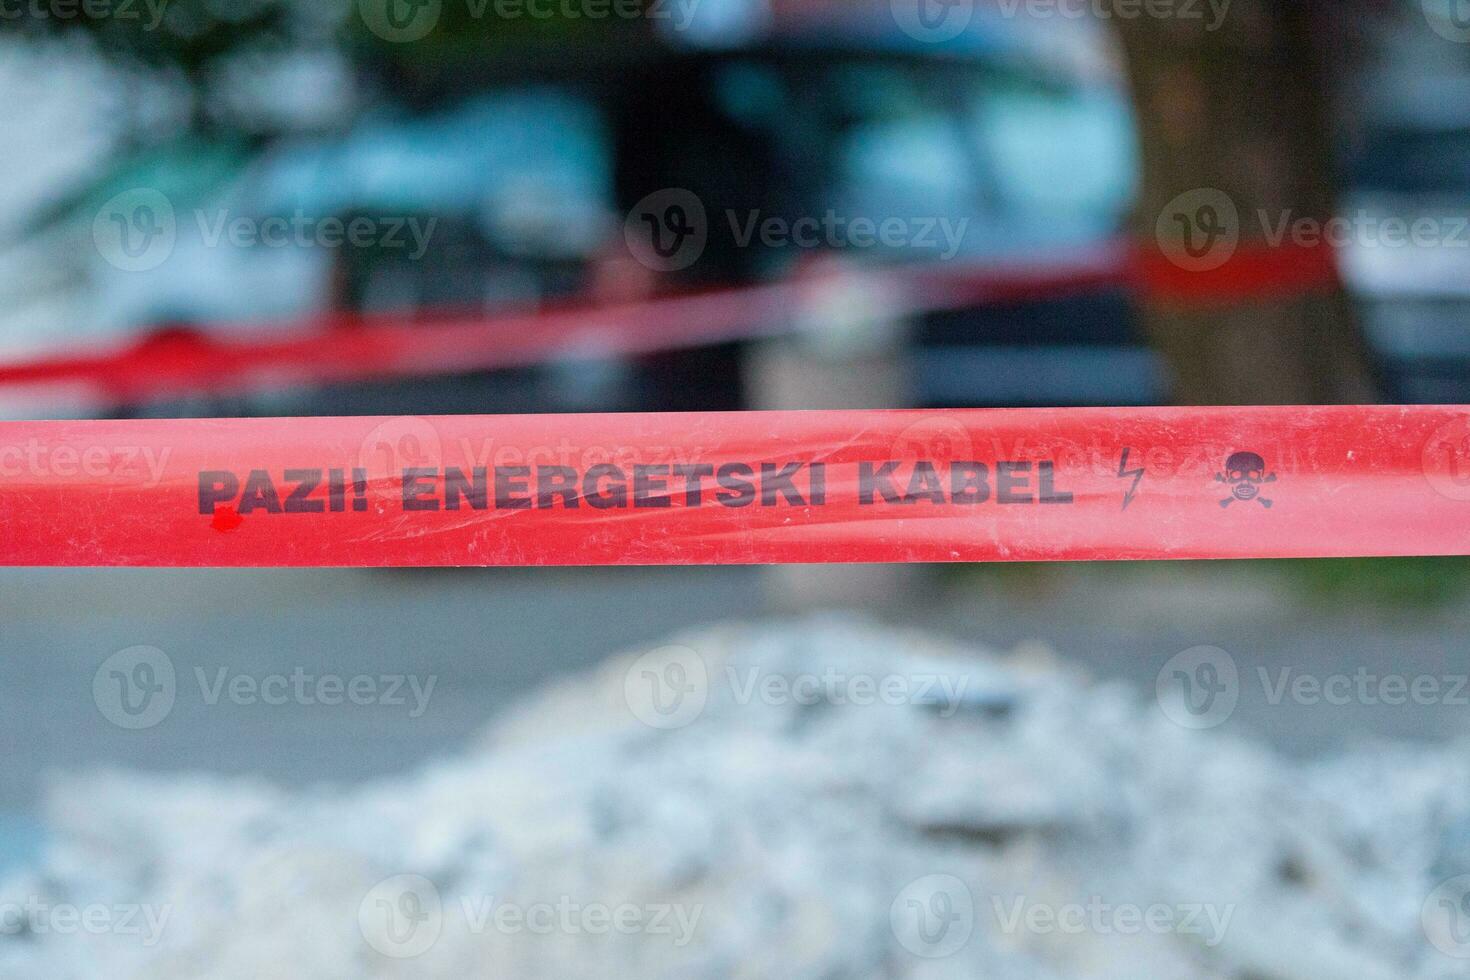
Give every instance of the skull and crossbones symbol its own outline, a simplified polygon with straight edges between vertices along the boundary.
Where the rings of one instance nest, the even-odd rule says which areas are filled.
[[[1220,501],[1221,508],[1227,508],[1236,501],[1246,502],[1254,500],[1268,509],[1274,505],[1272,500],[1259,496],[1261,485],[1277,481],[1276,473],[1266,474],[1264,460],[1258,453],[1241,451],[1230,455],[1226,461],[1225,472],[1216,474],[1216,481],[1230,485],[1232,495]]]

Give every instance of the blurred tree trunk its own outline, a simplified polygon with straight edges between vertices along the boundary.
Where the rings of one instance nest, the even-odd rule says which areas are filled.
[[[1137,230],[1148,247],[1154,245],[1160,216],[1179,195],[1202,188],[1223,190],[1239,209],[1240,249],[1258,249],[1267,242],[1262,215],[1273,229],[1284,217],[1328,220],[1335,212],[1332,142],[1332,77],[1318,17],[1334,14],[1306,0],[1233,0],[1216,30],[1207,29],[1212,16],[1199,20],[1142,17],[1115,20],[1122,39],[1139,122],[1144,168]],[[1187,404],[1335,403],[1373,401],[1374,387],[1367,349],[1340,286],[1323,283],[1308,292],[1247,300],[1222,299],[1173,301],[1155,294],[1145,300],[1145,320],[1152,339],[1176,374],[1176,399]]]

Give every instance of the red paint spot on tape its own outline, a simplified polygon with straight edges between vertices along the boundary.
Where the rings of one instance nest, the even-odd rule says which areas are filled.
[[[237,513],[233,507],[226,506],[215,509],[211,523],[211,527],[218,532],[227,533],[237,529],[243,522],[243,518]]]

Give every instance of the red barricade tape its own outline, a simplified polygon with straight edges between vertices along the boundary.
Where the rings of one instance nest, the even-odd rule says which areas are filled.
[[[1470,553],[1470,407],[1285,407],[1261,408],[827,412],[0,423],[0,562],[10,565],[255,566],[398,566],[988,561],[1433,555]]]
[[[209,335],[170,335],[119,348],[61,352],[0,364],[0,389],[31,396],[105,405],[133,404],[155,399],[202,393],[229,394],[270,387],[416,377],[541,365],[567,359],[634,356],[795,333],[806,323],[831,320],[833,302],[861,294],[864,314],[900,318],[924,311],[1038,298],[1121,283],[1131,260],[1125,247],[1109,246],[1031,264],[951,265],[880,270],[838,269],[768,286],[734,288],[593,307],[582,305],[514,313],[437,314],[411,320],[399,315],[336,314],[297,324],[214,328]]]
[[[507,314],[441,315],[412,320],[400,316],[336,314],[292,325],[216,328],[208,335],[172,335],[112,349],[63,352],[0,364],[0,391],[96,406],[116,406],[194,394],[234,394],[262,388],[437,375],[540,365],[568,358],[625,357],[790,334],[806,325],[825,326],[853,310],[832,310],[845,299],[865,314],[900,319],[926,312],[1046,298],[1105,288],[1136,287],[1160,302],[1199,307],[1292,295],[1335,283],[1334,258],[1329,248],[1240,247],[1224,265],[1202,272],[1179,268],[1161,253],[1114,242],[1096,248],[1054,253],[1043,262],[986,264],[945,263],[884,269],[847,268],[773,285],[731,289],[596,307],[573,307]]]

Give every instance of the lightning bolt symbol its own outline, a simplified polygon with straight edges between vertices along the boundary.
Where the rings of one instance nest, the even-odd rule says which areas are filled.
[[[1126,511],[1137,494],[1139,486],[1145,475],[1146,470],[1142,467],[1133,470],[1128,469],[1128,461],[1131,450],[1126,446],[1122,451],[1118,474],[1118,478],[1133,477],[1133,483],[1126,493],[1123,501],[1122,510]]]

